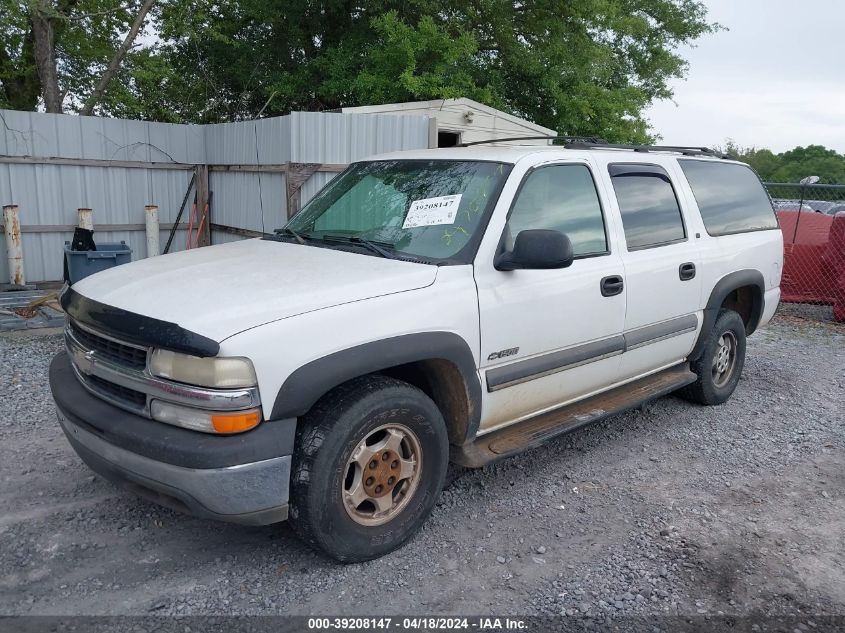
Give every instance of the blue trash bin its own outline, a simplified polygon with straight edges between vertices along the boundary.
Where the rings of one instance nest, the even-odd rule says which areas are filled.
[[[66,241],[64,249],[70,285],[90,275],[131,261],[131,248],[123,241],[116,243],[98,243],[96,251],[75,251],[70,249],[70,242]]]

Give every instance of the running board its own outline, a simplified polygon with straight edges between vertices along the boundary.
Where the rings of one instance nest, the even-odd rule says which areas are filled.
[[[451,460],[463,466],[476,468],[538,446],[553,438],[581,427],[635,407],[645,402],[668,394],[695,381],[697,377],[685,363],[620,386],[605,392],[542,414],[480,437],[468,445],[451,447]]]

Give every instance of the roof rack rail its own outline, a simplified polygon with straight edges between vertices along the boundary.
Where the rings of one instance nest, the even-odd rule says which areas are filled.
[[[466,147],[484,144],[488,144],[500,142],[505,142],[529,140],[551,140],[549,141],[562,140],[565,144],[576,143],[586,143],[599,145],[608,143],[605,140],[594,136],[553,136],[531,136],[509,137],[468,142],[459,144],[459,147]]]
[[[573,149],[618,149],[644,153],[651,152],[671,152],[680,153],[687,156],[709,156],[727,159],[735,158],[729,154],[717,151],[708,147],[692,146],[658,145],[620,144],[610,143],[598,137],[558,136],[526,136],[524,137],[509,137],[470,142],[461,144],[460,147],[467,147],[476,145],[525,140],[539,140],[564,141],[559,147]]]
[[[631,150],[632,151],[645,153],[654,151],[657,152],[674,152],[689,156],[709,156],[727,159],[734,158],[728,154],[707,147],[693,146],[655,145],[621,144],[617,144],[606,143],[581,147]]]

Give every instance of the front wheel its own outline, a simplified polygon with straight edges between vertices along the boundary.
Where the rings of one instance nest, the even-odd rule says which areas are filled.
[[[431,511],[442,488],[448,464],[448,439],[444,421],[436,405],[420,390],[404,382],[383,376],[367,376],[350,381],[329,393],[300,422],[292,472],[290,522],[301,538],[336,559],[345,562],[359,562],[379,557],[401,546],[419,529]]]
[[[737,386],[744,364],[746,348],[746,336],[744,323],[738,313],[729,310],[721,310],[712,329],[708,335],[700,357],[691,364],[691,370],[699,376],[695,382],[679,391],[679,395],[691,401],[706,405],[722,404],[728,400]]]

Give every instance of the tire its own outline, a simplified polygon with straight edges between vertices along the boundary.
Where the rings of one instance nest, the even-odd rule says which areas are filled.
[[[688,400],[704,405],[717,405],[726,402],[734,391],[739,381],[744,364],[746,349],[746,338],[745,327],[741,317],[735,311],[721,310],[711,331],[708,335],[700,357],[691,363],[691,369],[698,377],[696,381],[680,390],[678,394]],[[729,348],[727,352],[728,371],[722,372],[718,370],[724,366],[725,345]]]
[[[298,424],[291,483],[289,520],[298,537],[340,562],[361,562],[379,557],[401,546],[417,532],[431,512],[443,486],[447,470],[449,450],[447,433],[443,417],[433,401],[417,388],[396,379],[375,375],[350,380],[324,396]]]

